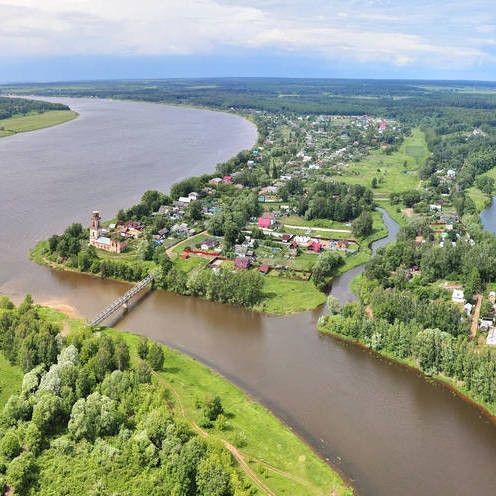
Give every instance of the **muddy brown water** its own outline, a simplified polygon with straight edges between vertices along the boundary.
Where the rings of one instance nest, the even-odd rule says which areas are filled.
[[[437,383],[429,383],[414,372],[373,356],[368,352],[316,333],[315,326],[321,310],[284,317],[271,317],[232,307],[158,291],[148,294],[116,325],[164,342],[195,357],[215,369],[271,409],[322,456],[340,468],[362,495],[422,495],[453,496],[496,495],[496,428],[474,408]],[[233,115],[143,103],[62,99],[82,114],[78,119],[57,127],[0,139],[0,292],[18,299],[28,291],[39,301],[71,305],[83,315],[90,317],[127,289],[128,285],[39,267],[27,260],[27,251],[34,242],[62,229],[73,220],[86,221],[87,212],[98,207],[105,216],[133,202],[148,188],[166,189],[179,178],[212,170],[215,164],[252,145],[257,135],[252,125]],[[351,298],[348,287],[352,274],[345,274],[334,286],[333,292],[343,300]]]

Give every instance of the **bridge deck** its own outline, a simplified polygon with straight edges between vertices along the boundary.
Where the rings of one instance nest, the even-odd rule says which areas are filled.
[[[154,277],[150,274],[138,283],[132,288],[123,295],[115,300],[95,316],[95,318],[88,323],[91,325],[95,325],[99,324],[105,320],[109,317],[143,289],[149,284],[153,282]]]

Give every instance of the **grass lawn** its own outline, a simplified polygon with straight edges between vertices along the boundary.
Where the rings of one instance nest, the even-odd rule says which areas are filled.
[[[206,267],[211,260],[211,259],[193,255],[186,259],[179,257],[174,260],[174,264],[175,268],[180,270],[184,272],[189,272],[196,268],[201,267]]]
[[[39,113],[35,113],[24,115],[16,116],[6,119],[0,119],[0,136],[4,136],[18,133],[31,131],[35,130],[60,124],[73,119],[78,115],[76,112],[69,110],[54,111],[56,110]]]
[[[318,254],[308,253],[301,253],[291,261],[289,265],[291,269],[309,271],[312,269],[318,258]]]
[[[267,312],[273,314],[282,315],[316,308],[326,301],[326,295],[317,289],[311,281],[303,281],[286,279],[281,277],[271,277],[270,273],[265,279],[263,291],[265,296],[264,300],[260,304],[256,306],[256,310]]]
[[[475,186],[473,186],[467,190],[467,193],[474,202],[479,213],[480,212],[490,205],[491,200],[491,196],[488,196]],[[480,176],[485,176],[490,177],[496,180],[496,166]]]
[[[417,171],[428,156],[428,151],[424,134],[419,128],[415,128],[410,136],[406,138],[398,151],[388,155],[380,150],[373,151],[368,157],[357,163],[351,163],[343,175],[336,177],[337,180],[354,184],[361,184],[370,187],[373,178],[376,177],[379,181],[378,187],[374,189],[374,193],[388,194],[392,192],[401,192],[416,189],[419,182]]]
[[[2,353],[0,351],[0,408],[2,408],[10,396],[12,394],[19,390],[19,388],[22,382],[23,373],[20,367],[11,365]]]
[[[290,225],[299,226],[304,226],[308,227],[332,229],[346,230],[351,232],[351,227],[349,223],[345,223],[333,221],[328,219],[317,219],[307,220],[300,216],[294,215],[289,216],[281,218],[281,223]]]
[[[472,186],[465,191],[473,201],[475,205],[478,212],[482,212],[486,207],[490,205],[491,201],[491,197],[487,195],[475,186]]]
[[[195,247],[196,244],[208,238],[213,237],[205,233],[201,233],[186,239],[178,243],[171,251],[176,254],[180,254],[186,247]]]
[[[409,219],[404,214],[401,209],[401,205],[395,205],[391,204],[389,200],[387,201],[381,201],[377,202],[378,206],[386,210],[393,220],[397,222],[400,226],[404,226],[408,223]],[[398,207],[401,211],[398,212]]]

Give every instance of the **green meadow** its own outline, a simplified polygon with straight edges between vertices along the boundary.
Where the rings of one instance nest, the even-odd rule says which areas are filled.
[[[32,131],[43,128],[57,125],[76,118],[78,114],[76,112],[69,110],[54,110],[41,113],[31,113],[31,114],[15,116],[7,119],[0,119],[0,137],[19,133]]]
[[[373,151],[368,157],[358,162],[350,164],[342,176],[336,178],[341,181],[353,184],[361,184],[370,188],[373,178],[377,179],[377,187],[372,191],[376,194],[388,195],[393,192],[401,192],[416,189],[419,183],[418,170],[429,155],[424,134],[419,128],[415,128],[410,136],[406,138],[397,152],[387,154],[380,150]]]

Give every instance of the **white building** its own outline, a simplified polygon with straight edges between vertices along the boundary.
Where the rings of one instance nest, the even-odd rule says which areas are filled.
[[[465,302],[464,293],[462,289],[453,289],[452,296],[452,301],[455,303],[459,303],[464,304]]]

